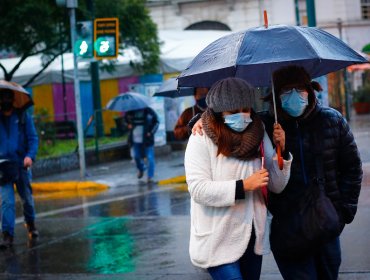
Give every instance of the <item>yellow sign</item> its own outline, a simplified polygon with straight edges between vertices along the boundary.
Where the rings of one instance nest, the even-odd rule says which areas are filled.
[[[118,18],[98,18],[94,20],[94,57],[97,59],[112,59],[118,57],[119,35],[119,22]]]

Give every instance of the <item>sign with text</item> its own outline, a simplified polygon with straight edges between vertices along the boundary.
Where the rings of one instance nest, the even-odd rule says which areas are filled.
[[[94,57],[97,59],[112,59],[118,57],[119,33],[119,22],[118,18],[98,18],[94,20]]]

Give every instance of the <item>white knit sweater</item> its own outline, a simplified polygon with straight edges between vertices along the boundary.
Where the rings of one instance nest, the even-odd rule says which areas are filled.
[[[195,266],[206,268],[237,261],[244,254],[249,242],[253,223],[256,235],[256,241],[254,250],[257,255],[270,253],[269,238],[271,215],[267,210],[261,190],[245,192],[245,199],[235,200],[236,180],[245,179],[261,168],[261,159],[256,159],[249,161],[244,161],[221,155],[217,156],[217,147],[204,132],[202,136],[198,135],[191,135],[185,153],[185,164],[186,178],[191,198],[191,227],[189,251],[191,260]],[[279,171],[275,152],[266,131],[264,136],[265,166],[269,173],[270,179],[268,189],[278,194],[284,189],[289,179],[292,155],[288,161],[284,161],[284,169]]]

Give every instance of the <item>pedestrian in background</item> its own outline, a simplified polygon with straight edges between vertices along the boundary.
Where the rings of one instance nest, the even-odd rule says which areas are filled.
[[[189,122],[195,115],[199,113],[203,113],[207,107],[206,101],[206,97],[208,90],[208,88],[202,88],[198,87],[200,88],[195,88],[194,99],[195,97],[195,105],[184,110],[177,121],[177,122],[174,129],[174,135],[177,140],[187,140],[189,137],[191,133],[188,127]]]
[[[31,168],[36,156],[38,148],[38,138],[32,118],[23,110],[15,109],[13,105],[15,101],[15,93],[13,90],[0,88],[0,159],[5,160],[13,165],[9,168],[5,168],[1,171],[7,179],[1,183],[0,189],[2,201],[1,207],[2,211],[2,240],[0,244],[0,249],[5,249],[11,247],[14,241],[15,213],[15,197],[13,183],[15,183],[17,191],[21,199],[23,207],[23,213],[25,221],[25,225],[30,239],[36,238],[39,234],[35,225],[35,209],[30,182]]]
[[[275,125],[274,141],[279,144],[286,157],[283,164],[283,170],[279,169],[276,158],[276,154],[262,122],[252,109],[254,98],[254,89],[243,80],[236,78],[227,78],[216,83],[210,90],[206,98],[208,108],[202,115],[201,120],[204,133],[190,136],[185,154],[185,166],[186,178],[191,198],[191,223],[189,253],[192,263],[196,266],[207,269],[213,279],[246,279],[251,280],[260,278],[262,259],[262,255],[269,253],[269,233],[271,216],[267,210],[264,190],[267,186],[270,191],[279,193],[283,190],[290,176],[291,155],[285,151],[285,139],[284,132],[279,125]]]
[[[154,182],[155,165],[154,142],[154,137],[159,125],[159,121],[157,115],[151,108],[147,107],[147,108],[132,111],[128,111],[125,115],[125,120],[127,124],[129,131],[129,137],[128,141],[133,150],[135,163],[138,170],[137,176],[138,180],[142,178],[146,169],[147,169],[147,182],[150,183]],[[147,164],[144,163],[144,158],[146,158]]]
[[[320,140],[322,147],[322,161],[326,194],[335,206],[342,228],[353,221],[357,209],[357,205],[361,187],[362,173],[361,161],[353,135],[346,121],[338,111],[328,107],[324,107],[319,104],[314,91],[322,89],[317,82],[313,82],[304,68],[296,66],[289,66],[273,72],[273,80],[275,86],[277,113],[281,125],[285,132],[286,140],[285,146],[294,156],[290,180],[282,193],[278,194],[271,193],[269,197],[269,209],[273,215],[271,234],[271,245],[274,256],[280,271],[284,279],[319,279],[332,280],[337,279],[341,260],[341,252],[339,236],[317,245],[310,251],[302,251],[299,256],[282,257],[280,252],[274,250],[273,241],[275,237],[274,230],[282,227],[280,220],[296,209],[299,199],[304,199],[305,190],[311,186],[310,181],[316,177],[316,161],[313,147],[318,144],[312,141],[316,138]],[[274,122],[272,107],[271,112],[261,115],[268,131],[271,130]],[[279,245],[279,239],[274,240]],[[270,95],[268,99],[273,103]]]

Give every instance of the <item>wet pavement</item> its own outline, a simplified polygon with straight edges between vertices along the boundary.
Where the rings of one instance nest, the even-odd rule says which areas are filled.
[[[36,207],[38,215],[37,222],[41,235],[38,241],[32,243],[28,241],[22,222],[21,204],[17,201],[17,219],[15,244],[13,249],[0,252],[0,279],[152,279],[210,279],[207,273],[192,266],[188,254],[190,197],[184,184],[162,185],[152,184],[148,185],[145,180],[137,180],[134,164],[128,159],[113,163],[104,164],[89,168],[87,180],[107,184],[111,187],[107,191],[85,190],[63,193],[35,193]],[[340,279],[370,279],[370,257],[368,253],[370,242],[370,182],[370,115],[357,116],[353,114],[351,124],[363,160],[364,178],[357,215],[353,223],[345,228],[341,238],[342,242],[343,260],[340,272]],[[184,175],[183,158],[184,151],[177,151],[168,156],[157,157],[156,180],[161,180],[172,177]],[[281,279],[272,255],[264,257],[261,279]],[[76,171],[40,178],[36,181],[49,181],[78,180],[80,172]]]

